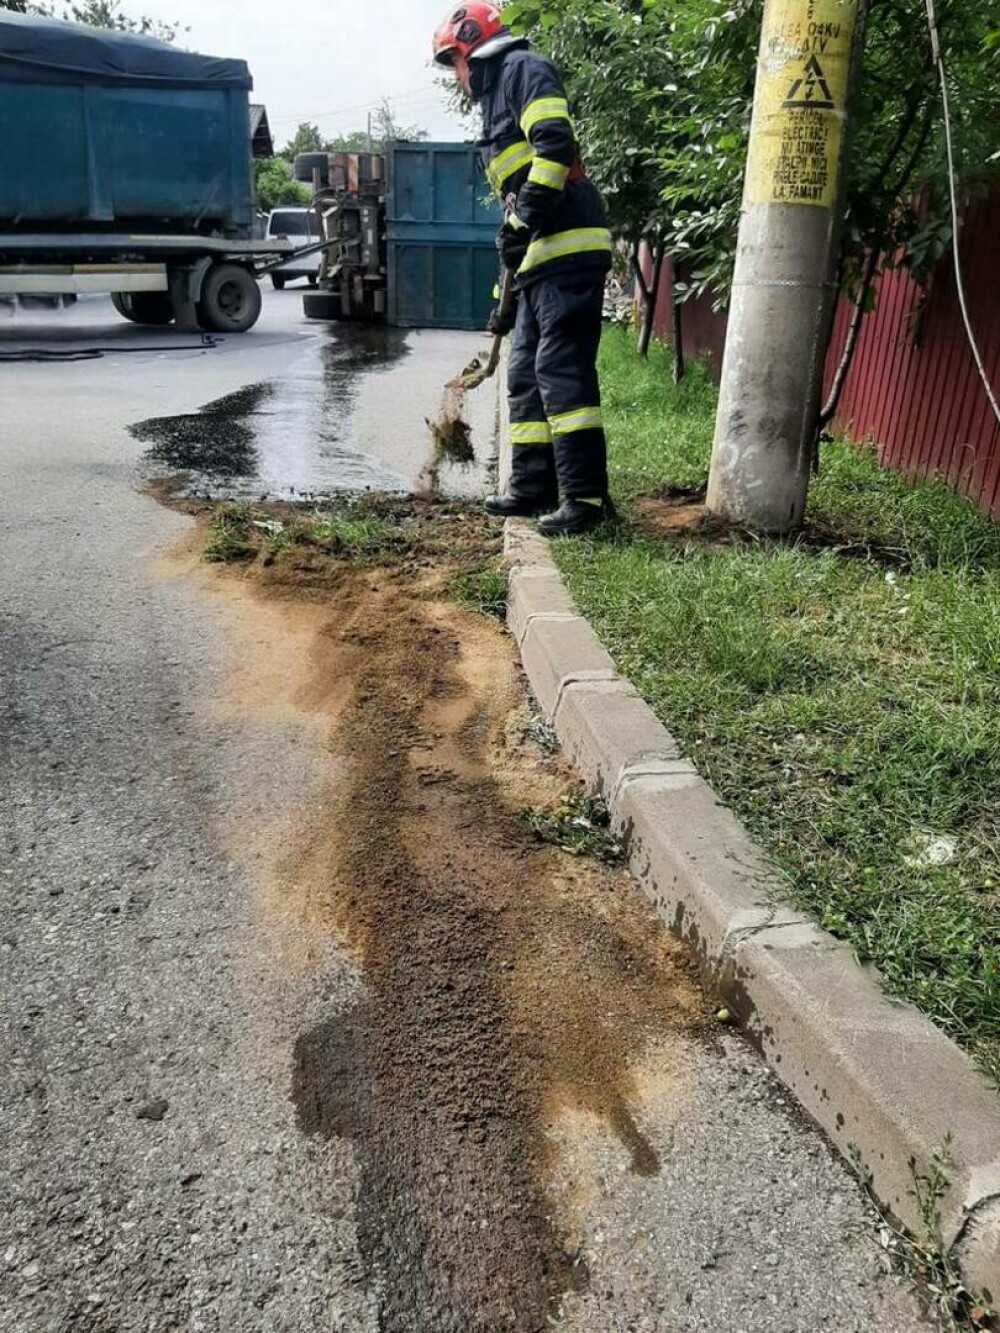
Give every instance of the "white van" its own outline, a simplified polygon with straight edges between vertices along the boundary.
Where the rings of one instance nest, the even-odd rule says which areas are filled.
[[[275,209],[269,215],[266,232],[267,239],[287,238],[294,245],[303,247],[321,240],[316,215],[313,209],[305,207],[286,206]],[[278,290],[282,290],[287,282],[306,277],[311,287],[317,284],[322,255],[317,251],[300,259],[293,257],[272,274],[272,284]]]

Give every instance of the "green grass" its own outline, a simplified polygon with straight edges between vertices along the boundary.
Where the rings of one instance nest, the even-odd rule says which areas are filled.
[[[208,563],[232,563],[255,559],[259,543],[254,540],[253,511],[251,505],[240,503],[222,505],[214,515],[209,527],[208,537],[201,558]]]
[[[503,621],[506,617],[508,594],[508,575],[505,567],[498,564],[477,571],[457,574],[449,582],[449,588],[458,601],[488,616]]]
[[[890,992],[911,999],[975,1053],[986,1072],[1000,1080],[1000,531],[942,483],[910,487],[864,452],[839,441],[824,448],[822,476],[813,488],[807,532],[796,543],[699,536],[664,543],[636,527],[636,498],[669,487],[695,488],[705,481],[714,419],[715,390],[701,366],[678,391],[670,384],[668,355],[656,347],[647,366],[635,356],[628,337],[611,331],[601,349],[614,489],[623,501],[623,525],[555,546],[575,597],[615,657],[708,778],[770,851],[796,902],[879,967]],[[948,859],[936,865],[927,850],[935,839]]]
[[[605,411],[613,432],[616,495],[625,502],[641,494],[654,492],[666,483],[679,488],[695,488],[704,484],[707,474],[706,432],[710,444],[717,392],[704,365],[691,364],[687,375],[677,389],[670,383],[671,361],[667,349],[654,343],[647,363],[635,354],[630,333],[609,329],[602,344],[602,389]],[[665,433],[665,393],[669,395],[670,433]]]
[[[341,508],[275,519],[264,510],[246,502],[228,503],[219,506],[212,518],[202,557],[208,563],[229,563],[252,560],[261,554],[273,556],[301,547],[314,546],[335,554],[351,557],[371,556],[392,549],[406,548],[407,535],[401,526],[371,512],[361,502],[345,501]]]
[[[274,553],[304,545],[322,546],[332,551],[352,556],[371,555],[405,543],[405,537],[398,527],[373,514],[349,507],[344,510],[326,513],[320,512],[292,521],[268,538],[268,547]]]

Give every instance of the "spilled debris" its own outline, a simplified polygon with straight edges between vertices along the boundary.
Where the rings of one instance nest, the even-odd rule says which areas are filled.
[[[556,1128],[571,1110],[598,1117],[621,1142],[636,1175],[656,1174],[659,1159],[641,1127],[634,1071],[652,1036],[682,1041],[703,1028],[705,1015],[686,956],[661,930],[619,866],[566,852],[536,837],[518,813],[527,801],[540,810],[557,806],[573,781],[559,759],[531,739],[532,720],[509,641],[496,621],[460,605],[449,589],[496,560],[500,533],[477,512],[459,505],[370,499],[340,515],[246,510],[236,517],[242,550],[234,572],[220,571],[241,595],[309,617],[316,633],[300,679],[286,681],[290,697],[328,719],[330,790],[294,848],[282,848],[280,871],[288,900],[357,956],[364,981],[364,1003],[330,1012],[300,1035],[290,1056],[292,1090],[301,1128],[309,1134],[352,1140],[361,1166],[358,1224],[362,1251],[385,1333],[496,1333],[500,1328],[539,1333],[560,1315],[565,1294],[587,1285],[587,1266],[556,1218],[549,1186],[556,1167]],[[364,519],[376,525],[366,550],[323,539],[317,525],[357,524]],[[217,515],[204,513],[201,541],[210,540]]]

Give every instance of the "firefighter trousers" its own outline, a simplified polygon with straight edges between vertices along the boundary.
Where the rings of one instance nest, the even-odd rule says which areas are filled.
[[[565,271],[533,281],[520,294],[508,373],[512,452],[511,496],[555,505],[558,498],[597,502],[605,498],[608,488],[606,448],[596,361],[601,337],[605,278],[602,270]]]

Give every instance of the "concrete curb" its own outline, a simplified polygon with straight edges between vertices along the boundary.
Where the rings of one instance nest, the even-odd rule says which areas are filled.
[[[949,1191],[940,1203],[940,1228],[972,1290],[1000,1295],[1000,1099],[964,1053],[914,1008],[888,999],[873,970],[858,965],[851,950],[782,902],[782,892],[763,855],[628,682],[617,676],[612,661],[585,619],[577,614],[545,541],[522,521],[508,521],[504,548],[510,571],[509,627],[516,640],[532,690],[587,787],[606,798],[615,828],[625,840],[633,874],[673,932],[689,944],[703,969],[790,1091],[869,1184],[877,1200],[919,1236],[927,1229],[914,1188],[914,1175],[927,1173],[935,1155],[950,1141]]]

